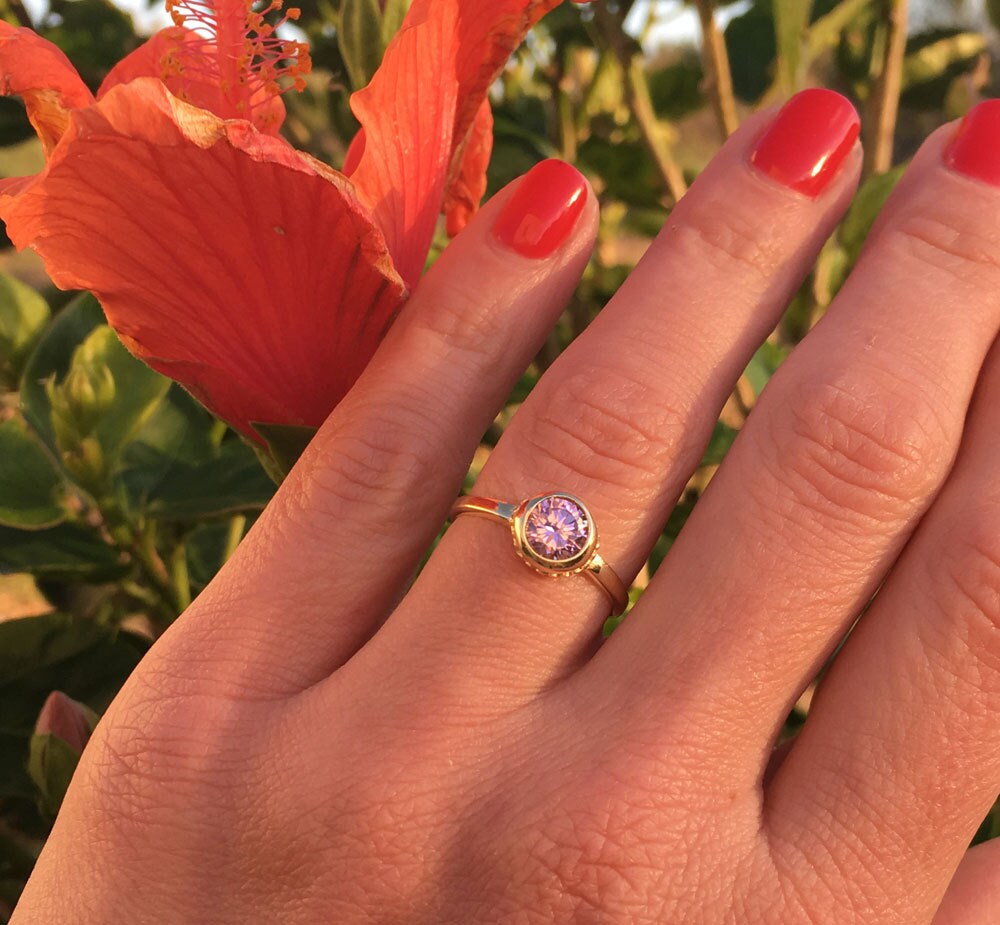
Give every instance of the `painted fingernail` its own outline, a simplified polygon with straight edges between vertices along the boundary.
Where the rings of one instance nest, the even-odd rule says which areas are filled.
[[[962,122],[955,137],[945,151],[945,163],[954,170],[993,185],[1000,186],[1000,100],[992,99],[979,104],[969,112]]]
[[[798,93],[788,101],[758,141],[750,156],[751,164],[784,185],[813,198],[821,194],[830,184],[856,143],[860,130],[860,119],[853,105],[842,95],[826,89],[810,89]]]
[[[501,212],[494,226],[494,233],[501,243],[524,256],[538,259],[548,257],[566,240],[573,229],[586,202],[587,182],[581,173],[564,161],[550,158],[535,165],[523,178]]]

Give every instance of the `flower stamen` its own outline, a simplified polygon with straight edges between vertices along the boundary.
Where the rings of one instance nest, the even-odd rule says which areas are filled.
[[[213,87],[218,96],[209,107],[223,118],[248,119],[257,123],[270,121],[275,109],[267,104],[289,89],[302,90],[312,66],[308,46],[304,43],[279,37],[277,33],[282,26],[299,18],[300,11],[295,8],[286,9],[279,18],[269,15],[282,10],[284,0],[166,0],[166,8],[176,26],[186,29],[185,37],[170,49],[161,61],[161,76],[176,95],[199,105],[207,105],[206,92]]]

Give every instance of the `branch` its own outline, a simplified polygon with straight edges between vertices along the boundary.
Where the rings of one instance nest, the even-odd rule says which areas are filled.
[[[711,96],[722,137],[727,138],[738,128],[739,122],[737,113],[729,59],[723,35],[718,28],[715,18],[713,0],[695,0],[701,21],[703,44],[703,57],[707,89]]]
[[[891,168],[899,103],[902,86],[902,75],[907,36],[908,0],[883,0],[883,7],[885,38],[881,69],[867,107],[868,118],[866,122],[864,176],[884,173]]]
[[[663,126],[655,113],[650,96],[648,84],[640,56],[634,53],[634,41],[624,30],[622,16],[609,11],[604,3],[597,3],[593,9],[600,39],[608,45],[617,58],[623,70],[627,102],[639,128],[644,142],[672,198],[677,201],[683,196],[687,188],[681,169],[674,159],[670,147],[662,137]]]

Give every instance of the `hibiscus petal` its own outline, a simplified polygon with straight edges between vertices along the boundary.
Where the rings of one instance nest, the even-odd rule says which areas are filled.
[[[0,20],[0,95],[20,95],[24,100],[28,117],[42,143],[45,152],[48,156],[68,127],[70,110],[91,104],[94,98],[69,60],[59,48],[27,28],[16,28]]]
[[[374,213],[384,233],[398,271],[409,286],[414,285],[421,274],[454,163],[455,152],[464,141],[498,72],[533,24],[560,0],[414,0],[371,83],[351,97],[352,108],[365,129],[366,147],[352,179],[360,195]]]
[[[260,134],[244,121],[225,121],[174,98],[158,80],[141,78],[109,90],[95,106],[71,114],[70,126],[42,174],[12,194],[0,191],[0,212],[17,247],[34,246],[57,286],[94,290],[126,346],[152,366],[182,383],[221,417],[256,440],[250,421],[318,426],[357,378],[402,304],[406,291],[392,266],[383,237],[343,177],[277,138]]]
[[[165,58],[187,42],[195,42],[204,47],[204,41],[185,27],[173,26],[161,30],[116,64],[107,75],[97,93],[99,100],[111,89],[140,77],[154,77],[162,80],[170,91],[179,98],[221,116],[227,105],[217,79],[212,74],[201,80],[194,76],[169,73],[164,65]],[[261,86],[251,98],[252,121],[257,129],[268,134],[278,134],[286,114],[282,99]]]
[[[449,236],[455,236],[463,229],[477,210],[487,187],[487,170],[493,146],[493,118],[491,106],[488,99],[483,102],[463,145],[457,153],[457,173],[448,188],[443,209],[446,219],[446,229]]]

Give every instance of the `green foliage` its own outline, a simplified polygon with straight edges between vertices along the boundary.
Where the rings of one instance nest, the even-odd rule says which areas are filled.
[[[102,79],[120,58],[139,43],[131,17],[108,0],[50,0],[46,20],[41,29],[41,34],[64,50],[92,90],[96,91]]]
[[[905,104],[923,109],[937,110],[946,107],[949,92],[955,79],[970,71],[988,46],[986,37],[978,33],[949,30],[941,30],[913,37],[908,43],[902,78],[903,94],[902,99]]]
[[[0,273],[0,386],[9,389],[15,388],[21,373],[24,361],[48,320],[50,313],[48,304],[37,292],[13,277]]]
[[[50,526],[59,522],[66,516],[63,478],[41,443],[19,419],[13,418],[0,423],[0,524],[28,529]]]
[[[258,452],[261,462],[278,483],[284,478],[304,451],[316,432],[315,428],[303,426],[270,424],[254,422],[254,429],[266,440],[266,453]]]
[[[792,92],[800,83],[800,72],[803,56],[803,45],[812,7],[812,0],[787,0],[775,4],[773,8],[777,65],[777,82],[785,93]]]
[[[340,0],[336,31],[340,53],[352,86],[356,89],[366,86],[377,69],[389,42],[399,29],[409,5],[409,0]]]
[[[340,51],[353,87],[360,88],[368,83],[377,68],[382,56],[382,15],[378,0],[341,0],[337,31]]]
[[[51,528],[28,531],[7,526],[0,526],[0,575],[20,572],[29,573],[39,578],[67,582],[104,582],[120,577],[128,571],[127,560],[120,551],[106,542],[94,528],[78,523],[61,523]]]
[[[879,213],[905,172],[906,165],[900,165],[885,174],[871,177],[862,184],[838,229],[838,240],[846,252],[848,265],[853,266],[857,260]]]

